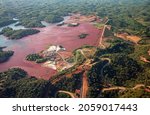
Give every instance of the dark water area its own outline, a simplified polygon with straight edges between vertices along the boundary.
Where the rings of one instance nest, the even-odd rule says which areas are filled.
[[[35,53],[37,53],[45,49],[50,45],[61,45],[66,48],[67,51],[71,51],[75,50],[75,49],[87,44],[90,45],[96,45],[98,41],[98,37],[100,36],[101,32],[101,31],[95,28],[92,24],[87,23],[83,23],[76,27],[68,27],[64,26],[60,27],[56,26],[56,24],[46,26],[48,27],[40,28],[36,28],[41,31],[40,32],[40,33],[34,35],[28,36],[18,40],[7,40],[7,38],[1,35],[0,38],[0,46],[6,46],[8,47],[3,50],[12,50],[15,52],[14,54],[7,62],[3,63],[0,64],[0,72],[1,72],[13,67],[19,67],[23,69],[28,72],[28,74],[32,76],[36,76],[38,78],[49,79],[52,75],[56,74],[56,71],[50,68],[44,67],[40,64],[38,64],[26,61],[25,58],[28,54]],[[83,33],[85,33],[90,34],[84,39],[79,39],[78,36],[79,35]]]

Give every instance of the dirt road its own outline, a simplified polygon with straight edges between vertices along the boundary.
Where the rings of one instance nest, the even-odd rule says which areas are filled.
[[[61,90],[57,92],[62,93],[63,93],[67,94],[71,96],[71,98],[76,98],[76,96],[72,93],[67,91],[63,91]]]
[[[103,38],[105,30],[107,26],[108,25],[104,25],[102,32],[102,33],[99,39],[98,46],[102,46],[104,49],[105,47],[102,43]]]
[[[86,98],[88,90],[88,85],[87,72],[84,72],[83,74],[82,85],[80,98]]]
[[[126,87],[111,87],[109,88],[104,88],[103,87],[102,92],[115,90],[126,90]]]
[[[87,71],[86,69],[88,69],[88,67],[86,67],[87,65],[86,63],[84,66],[83,65],[81,70],[84,71],[82,79],[82,85],[81,89],[80,98],[86,98],[88,90],[88,84]],[[84,53],[81,49],[77,50],[80,51],[83,56],[87,59],[88,59]]]
[[[122,90],[123,91],[129,89],[134,90],[138,89],[142,87],[146,87],[145,86],[144,84],[139,84],[135,85],[133,88],[121,87],[117,86],[108,88],[104,88],[103,87],[102,92],[114,90]],[[149,88],[150,88],[150,86],[146,86]]]
[[[106,24],[108,23],[109,19],[105,22],[105,24],[103,28],[102,33],[99,39],[98,46],[102,46],[104,49],[105,47],[102,43],[103,38],[105,31],[105,30],[107,26]]]
[[[137,84],[136,86],[132,88],[133,90],[136,89],[143,87],[145,87],[145,85],[143,84]]]

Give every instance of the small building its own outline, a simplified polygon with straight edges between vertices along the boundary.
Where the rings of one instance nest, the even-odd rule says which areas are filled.
[[[67,25],[70,27],[74,27],[79,26],[79,23],[71,23]]]

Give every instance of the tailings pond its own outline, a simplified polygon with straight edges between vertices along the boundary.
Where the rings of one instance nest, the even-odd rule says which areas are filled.
[[[49,79],[52,75],[56,74],[56,71],[52,69],[44,67],[40,64],[37,64],[33,62],[29,62],[25,60],[25,58],[28,54],[37,53],[45,49],[50,45],[61,45],[66,48],[67,51],[71,51],[75,50],[75,49],[87,44],[90,45],[96,45],[98,41],[98,39],[101,34],[101,30],[96,29],[92,24],[85,22],[86,23],[81,23],[79,26],[75,27],[60,26],[56,26],[56,24],[48,24],[44,22],[41,22],[46,24],[46,27],[42,28],[36,28],[41,31],[40,32],[40,33],[34,35],[28,36],[18,40],[9,40],[5,37],[2,35],[0,35],[0,46],[4,46],[8,47],[3,50],[12,50],[15,52],[13,56],[6,62],[0,64],[0,72],[7,70],[10,68],[17,67],[21,68],[28,72],[28,74],[32,76],[36,76],[38,78]],[[26,29],[22,26],[14,26],[17,24],[15,23],[8,26],[14,29]],[[83,34],[81,33],[85,33],[90,34],[84,39],[79,39],[78,35]],[[1,28],[0,28],[1,31],[3,29]]]

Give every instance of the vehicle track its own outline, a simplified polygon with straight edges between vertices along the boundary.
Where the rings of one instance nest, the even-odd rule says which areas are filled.
[[[76,96],[72,93],[68,91],[65,91],[61,90],[57,92],[59,93],[63,93],[71,96],[71,98],[76,98]]]
[[[128,89],[134,90],[144,87],[150,88],[150,86],[146,86],[143,84],[139,84],[135,85],[135,86],[131,88],[123,87],[116,86],[108,88],[104,88],[103,87],[102,92],[116,90],[120,90],[124,91]]]

